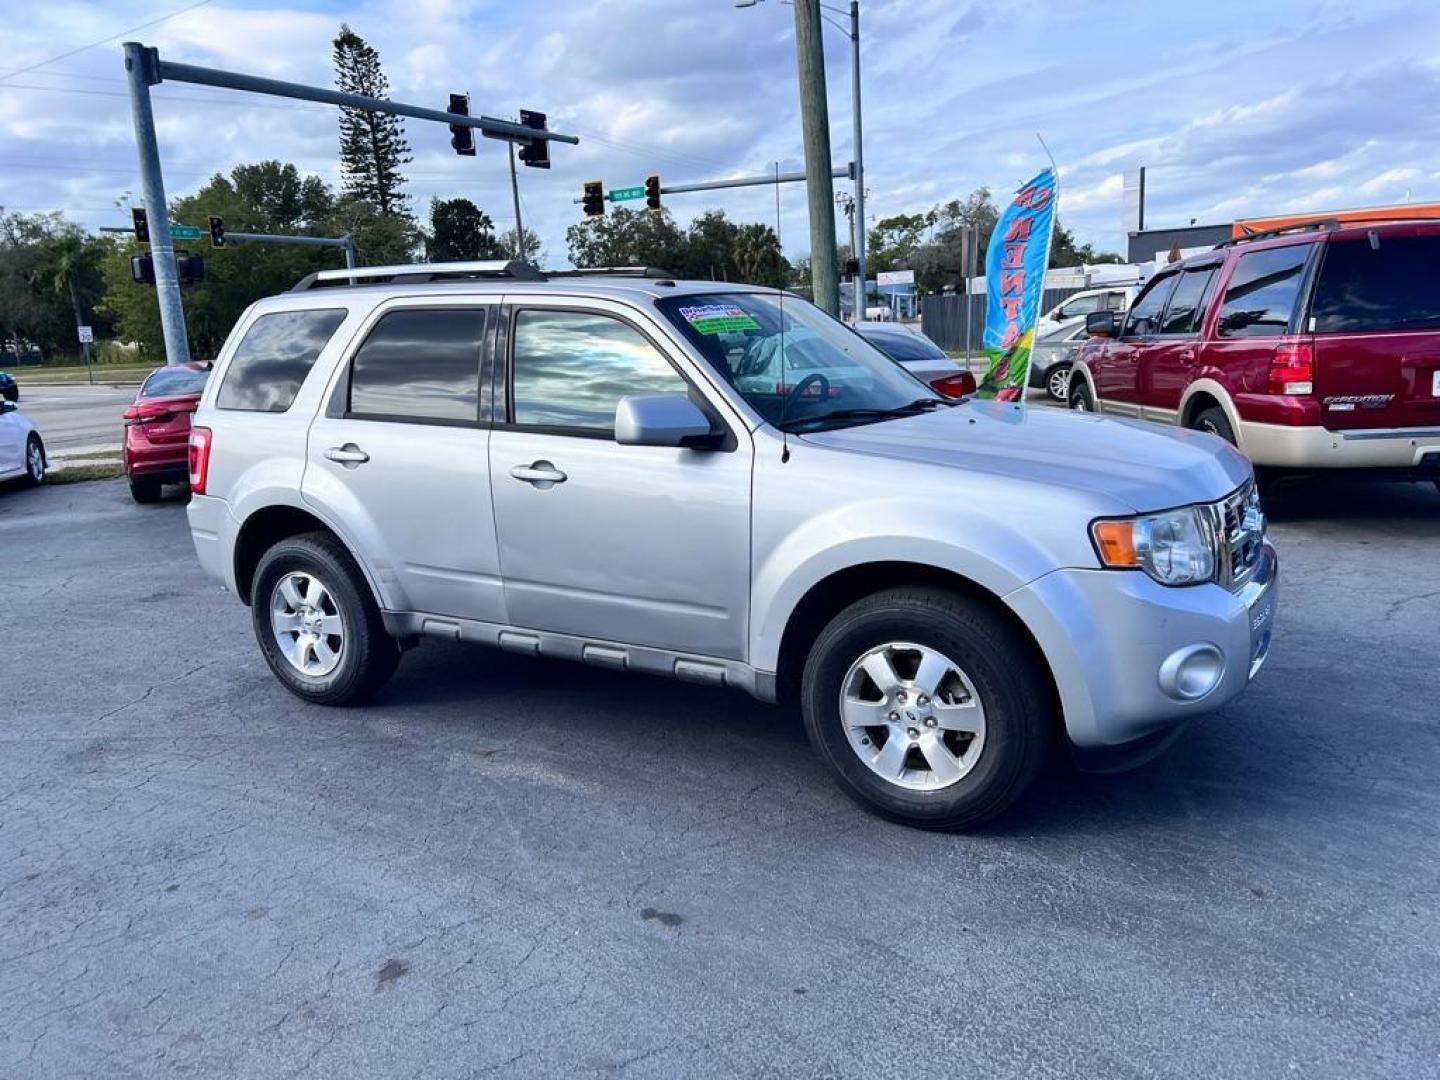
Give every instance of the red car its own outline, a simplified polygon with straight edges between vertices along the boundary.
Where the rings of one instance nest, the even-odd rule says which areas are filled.
[[[1078,354],[1068,400],[1072,408],[1173,423],[1217,434],[1234,444],[1258,466],[1290,470],[1356,469],[1380,478],[1440,481],[1440,287],[1440,220],[1349,224],[1322,220],[1238,239],[1165,268],[1147,284],[1125,317],[1103,311],[1086,316],[1091,337]]]
[[[210,371],[209,364],[190,363],[159,368],[146,378],[132,404],[123,415],[124,424],[123,460],[132,495],[138,503],[152,503],[160,498],[162,485],[168,483],[188,483],[188,447],[192,414],[197,408]]]

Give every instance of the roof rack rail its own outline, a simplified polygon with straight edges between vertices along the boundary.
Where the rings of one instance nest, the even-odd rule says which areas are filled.
[[[665,268],[649,266],[604,266],[557,270],[547,270],[540,272],[544,278],[560,277],[591,276],[597,275],[665,279],[672,280],[676,278],[675,274]]]
[[[1235,237],[1221,242],[1215,245],[1216,250],[1249,242],[1272,238],[1293,233],[1320,231],[1332,231],[1341,227],[1341,222],[1333,217],[1293,223],[1271,229],[1249,232],[1240,237]]]
[[[545,275],[531,264],[517,260],[490,260],[428,264],[413,264],[361,267],[313,272],[300,280],[290,291],[300,292],[330,285],[351,285],[377,283],[383,281],[408,284],[479,278],[504,278],[529,281],[544,280]]]

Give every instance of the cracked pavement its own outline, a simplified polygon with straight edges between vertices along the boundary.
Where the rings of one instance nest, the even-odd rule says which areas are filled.
[[[301,705],[271,678],[251,638],[247,611],[199,574],[179,502],[141,508],[116,481],[0,492],[3,672],[0,744],[0,1077],[675,1076],[1421,1077],[1440,1073],[1440,496],[1422,486],[1294,488],[1270,506],[1282,562],[1282,609],[1271,661],[1250,692],[1143,770],[1110,777],[1057,770],[1006,820],[974,836],[933,835],[882,823],[847,802],[811,755],[794,716],[728,692],[427,641],[371,706],[339,711]]]

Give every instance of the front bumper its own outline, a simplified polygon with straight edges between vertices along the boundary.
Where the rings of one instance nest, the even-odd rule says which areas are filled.
[[[1075,569],[1055,570],[1004,598],[1030,629],[1049,663],[1057,685],[1070,742],[1082,750],[1114,747],[1155,736],[1226,704],[1244,690],[1267,658],[1278,599],[1278,558],[1267,541],[1249,581],[1235,593],[1215,584],[1183,588],[1164,587],[1141,572]],[[1201,696],[1190,698],[1178,695],[1174,677],[1175,657],[1189,655],[1198,645],[1219,667],[1212,687]]]

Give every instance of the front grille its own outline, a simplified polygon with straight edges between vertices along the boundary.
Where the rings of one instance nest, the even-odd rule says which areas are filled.
[[[1230,495],[1211,506],[1215,527],[1217,531],[1220,583],[1232,589],[1239,589],[1249,580],[1260,557],[1265,531],[1265,519],[1260,509],[1253,481],[1249,481]]]

